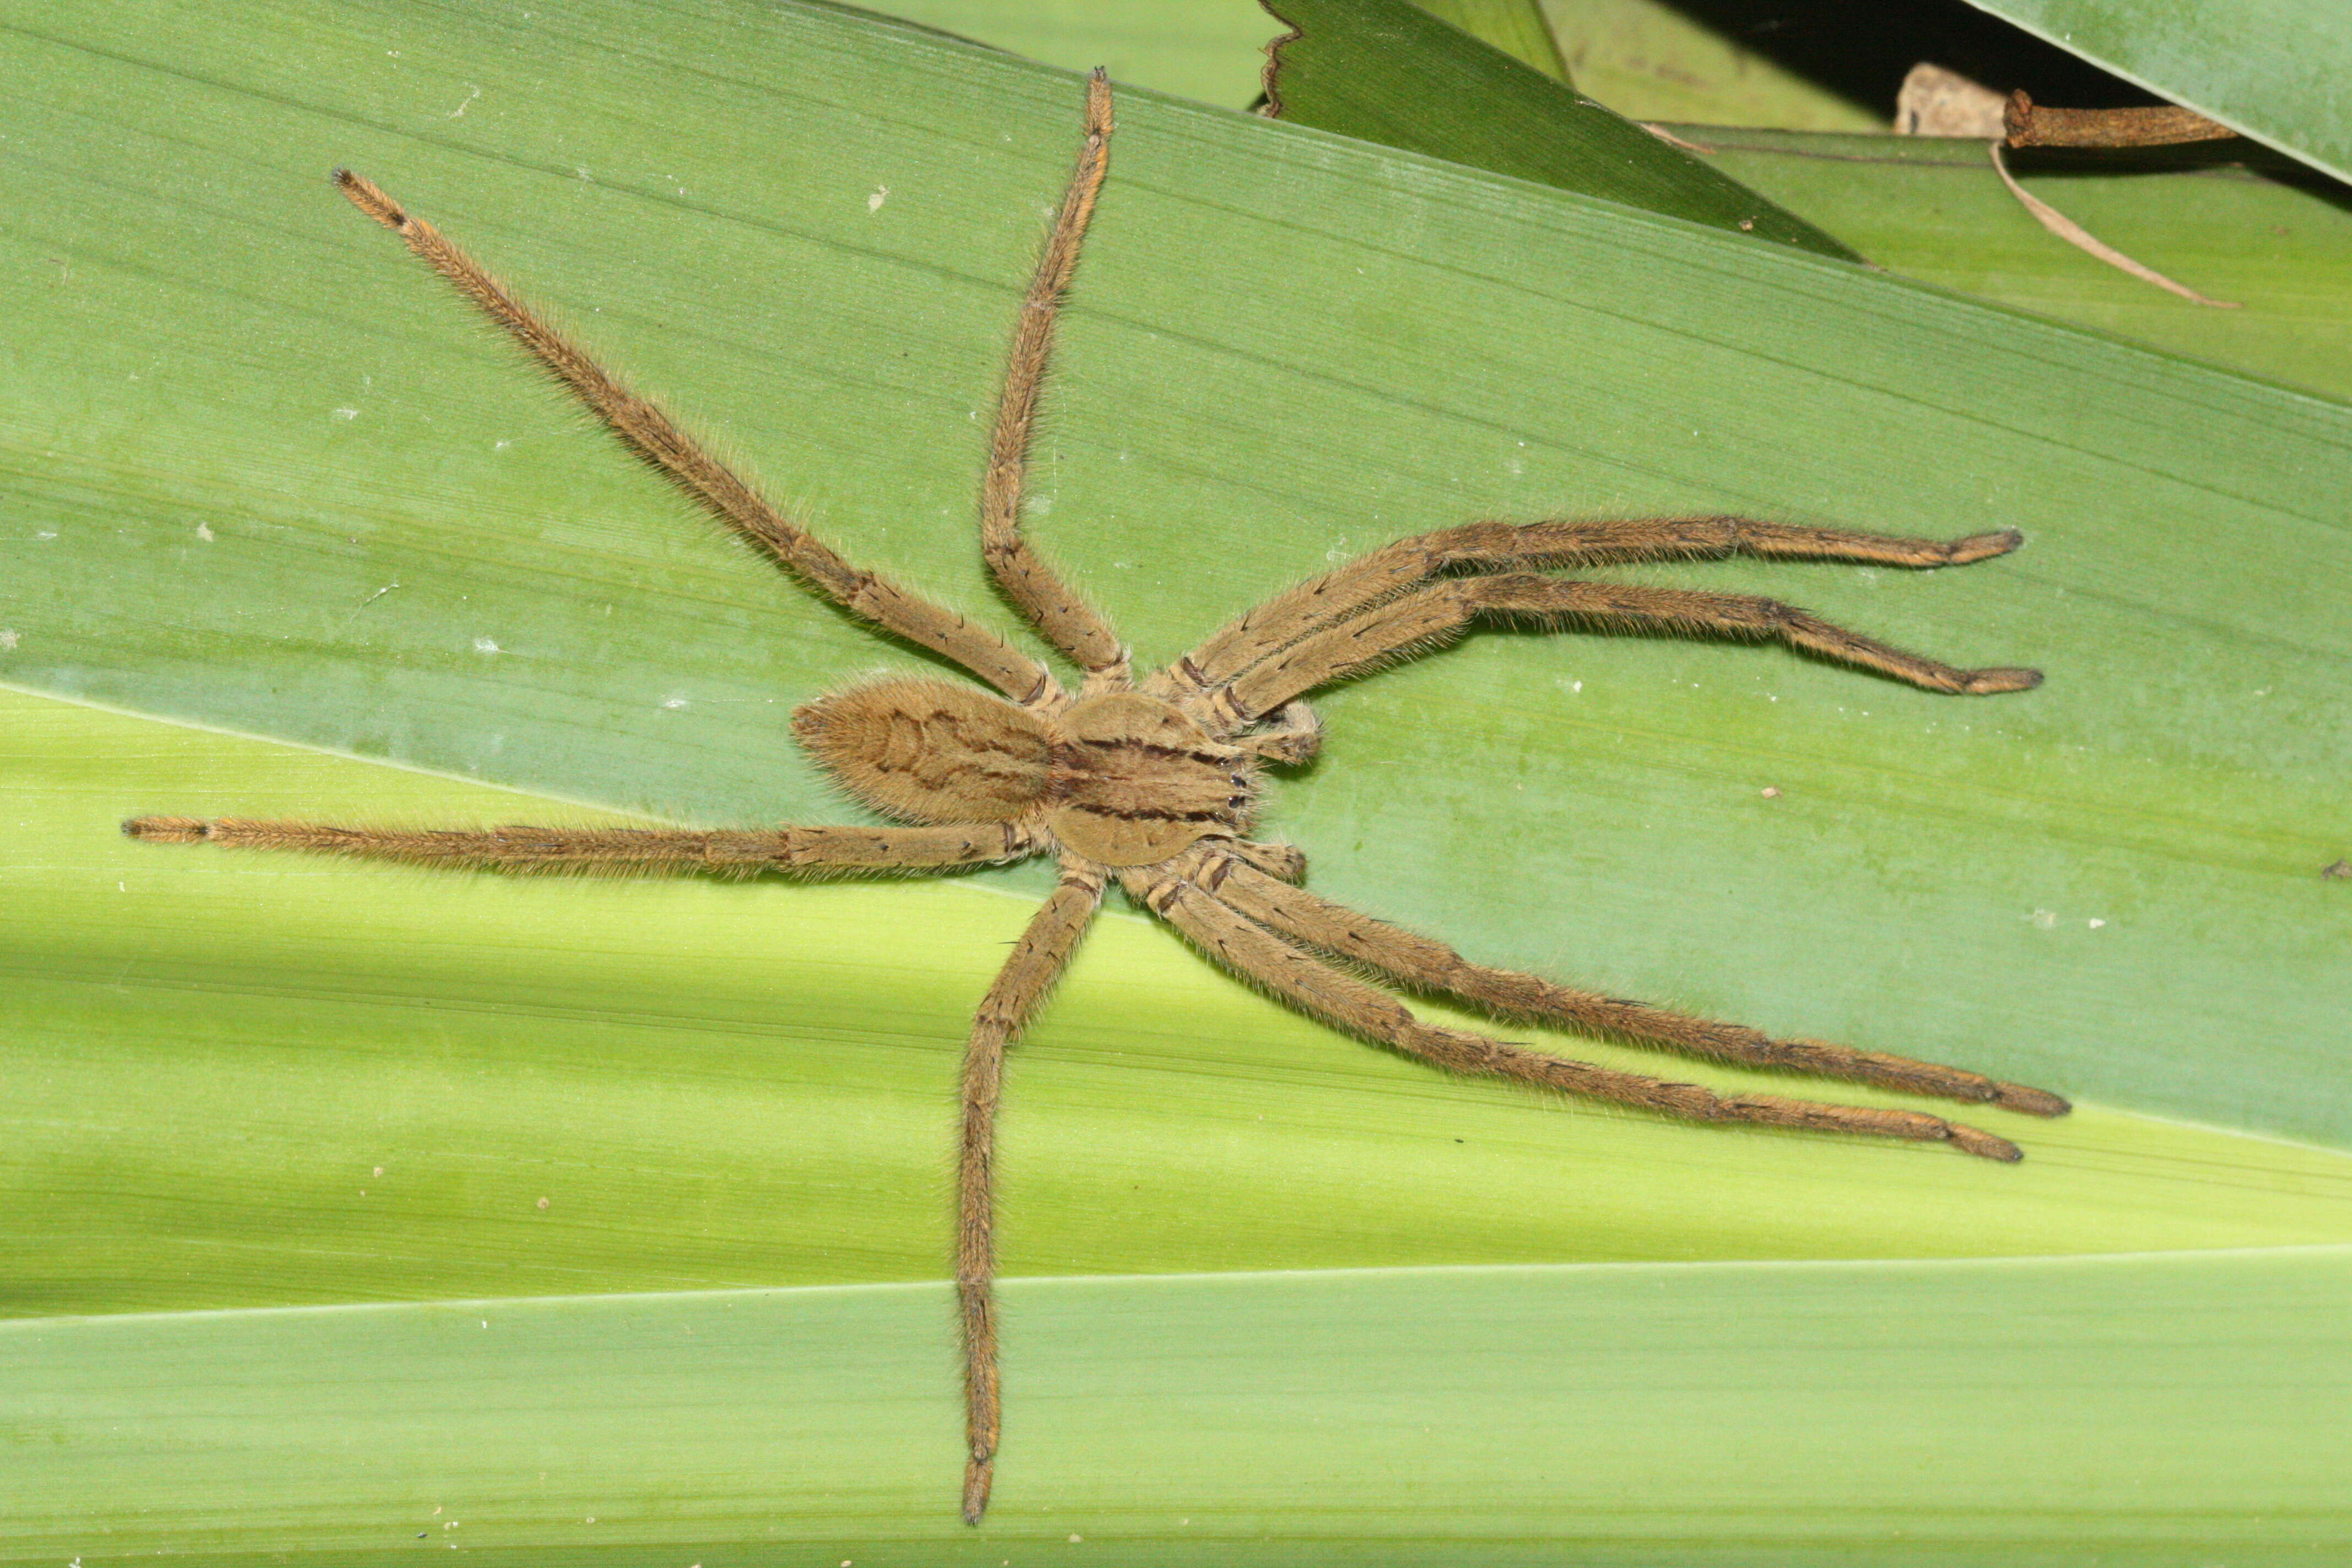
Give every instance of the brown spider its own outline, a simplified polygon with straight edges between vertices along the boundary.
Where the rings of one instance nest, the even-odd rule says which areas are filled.
[[[1301,763],[1318,749],[1319,723],[1300,699],[1314,689],[1439,646],[1481,616],[1770,639],[1940,692],[1974,695],[2031,689],[2041,676],[2017,668],[1965,671],[1875,642],[1766,598],[1550,578],[1518,568],[1739,555],[1924,567],[1975,563],[2016,548],[2015,531],[1944,542],[1725,518],[1471,524],[1403,540],[1271,598],[1139,685],[1110,626],[1057,577],[1019,531],[1031,429],[1059,307],[1107,168],[1111,92],[1099,70],[1089,82],[1085,145],[1025,298],[1016,331],[981,497],[982,551],[1000,586],[1040,634],[1086,672],[1076,694],[1003,637],[842,560],[541,321],[439,233],[355,174],[336,171],[339,187],[514,337],[644,460],[818,591],[886,630],[957,661],[1003,696],[922,676],[882,679],[808,703],[793,714],[795,735],[849,793],[908,826],[794,826],[755,831],[541,828],[401,831],[289,822],[150,816],[124,824],[133,837],[510,869],[623,865],[713,869],[940,870],[1052,854],[1062,874],[976,1011],[963,1069],[955,1273],[964,1347],[969,1451],[962,1516],[976,1524],[987,1504],[1000,1426],[992,1167],[1003,1057],[1071,956],[1110,879],[1244,979],[1339,1028],[1459,1073],[1501,1076],[1696,1121],[1749,1122],[1950,1142],[1971,1154],[2014,1162],[2021,1152],[2002,1138],[1928,1114],[1710,1090],[1562,1058],[1478,1034],[1431,1025],[1355,974],[1361,968],[1508,1016],[1549,1019],[1700,1057],[1838,1078],[2051,1117],[2069,1109],[2060,1097],[1955,1068],[1719,1023],[1472,963],[1444,946],[1307,893],[1297,849],[1251,841],[1261,763]]]

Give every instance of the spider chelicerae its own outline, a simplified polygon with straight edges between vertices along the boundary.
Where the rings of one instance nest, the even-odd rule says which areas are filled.
[[[477,830],[400,830],[280,821],[146,816],[124,824],[132,837],[505,869],[638,866],[748,874],[769,870],[934,871],[1051,855],[1060,878],[976,1009],[963,1067],[954,1273],[964,1349],[968,1448],[962,1515],[976,1524],[987,1506],[1001,1423],[992,1165],[1003,1057],[1068,961],[1111,880],[1223,965],[1297,1008],[1349,1033],[1455,1072],[1498,1076],[1679,1117],[1938,1141],[1996,1161],[2021,1158],[2008,1140],[1929,1114],[1709,1089],[1584,1063],[1423,1020],[1358,974],[1367,971],[1508,1017],[1548,1020],[1695,1056],[1863,1082],[2048,1117],[2069,1109],[2059,1096],[1952,1068],[1720,1023],[1471,963],[1443,943],[1349,910],[1305,890],[1298,850],[1253,840],[1261,765],[1304,763],[1318,748],[1319,723],[1302,699],[1318,689],[1436,647],[1484,616],[1587,627],[1768,639],[1934,691],[1971,696],[2032,689],[2041,676],[2024,668],[1959,669],[1881,644],[1767,598],[1551,577],[1528,569],[1740,555],[1920,568],[1975,563],[2016,548],[2013,531],[1939,542],[1721,517],[1469,524],[1400,541],[1252,607],[1168,668],[1137,681],[1118,637],[1024,539],[1020,527],[1028,450],[1056,321],[1108,165],[1112,97],[1101,71],[1088,82],[1085,143],[1021,309],[981,494],[981,550],[1000,587],[1034,628],[1084,673],[1076,691],[1000,635],[845,562],[547,324],[455,246],[362,177],[337,170],[337,185],[528,350],[642,459],[820,593],[868,622],[964,666],[1003,695],[917,675],[876,680],[808,703],[793,713],[794,734],[842,786],[901,826],[709,831],[503,826]]]

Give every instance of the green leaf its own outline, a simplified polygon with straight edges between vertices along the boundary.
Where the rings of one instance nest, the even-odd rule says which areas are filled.
[[[953,1519],[956,1438],[944,1286],[643,1296],[0,1324],[0,1400],[9,1415],[11,1500],[0,1538],[12,1560],[415,1561],[427,1549],[497,1564],[653,1562],[984,1563],[1065,1557],[1125,1564],[1475,1563],[1935,1564],[2325,1563],[2352,1526],[2342,1479],[2352,1458],[2348,1249],[1951,1264],[1638,1266],[1013,1282],[1005,1290],[1013,1406],[995,1507],[979,1532]]]
[[[1268,112],[1277,118],[1850,259],[1854,254],[1838,241],[1724,176],[1704,163],[1520,61],[1435,19],[1406,0],[1268,0],[1268,9],[1294,29],[1269,50]]]
[[[1331,695],[1331,753],[1273,801],[1323,891],[1444,934],[1480,957],[1737,1017],[2043,1080],[2091,1102],[2004,1169],[1932,1149],[1682,1126],[1438,1078],[1276,1010],[1139,919],[1108,917],[1015,1063],[1006,1134],[1008,1268],[1026,1275],[1309,1269],[1279,1281],[1076,1281],[1015,1287],[1014,1405],[998,1523],[1066,1546],[1073,1497],[1121,1519],[1123,1561],[1348,1558],[1570,1535],[1593,1554],[1809,1558],[1921,1529],[1923,1559],[2063,1560],[2103,1540],[2140,1560],[2331,1535],[2340,1355],[2302,1313],[2342,1289],[2319,1262],[2116,1261],[2135,1283],[2082,1296],[2009,1261],[1886,1297],[1870,1268],[1588,1270],[1629,1296],[1392,1271],[1400,1264],[1944,1256],[2297,1245],[2351,1237],[2341,1153],[2352,1123],[2343,1058],[2346,813],[2346,409],[1792,251],[1395,152],[1130,92],[1055,384],[1035,531],[1151,658],[1334,558],[1465,517],[1730,510],[1917,533],[2026,527],[2022,554],[1937,575],[1721,563],[1644,575],[1777,595],[1965,662],[2035,661],[2053,678],[2031,697],[1957,703],[1756,647],[1496,633]],[[1034,879],[889,885],[514,880],[131,844],[112,824],[163,810],[462,824],[640,807],[709,822],[841,817],[783,723],[806,693],[919,659],[814,605],[633,468],[320,177],[349,163],[444,225],[869,563],[986,616],[971,504],[1007,324],[1073,144],[1075,79],[828,9],[595,5],[549,16],[282,2],[246,10],[59,5],[10,34],[0,345],[0,678],[13,684],[3,846],[8,1279],[19,1314],[412,1300],[400,1311],[22,1323],[10,1331],[14,1550],[206,1554],[394,1550],[474,1507],[519,1562],[597,1546],[849,1540],[984,1554],[952,1521],[952,1354],[935,1292],[640,1373],[663,1301],[516,1303],[562,1340],[501,1341],[457,1299],[679,1289],[678,1343],[718,1337],[730,1286],[937,1278],[955,1046]],[[1658,1291],[1688,1278],[1720,1294],[1650,1327]],[[1895,1390],[1885,1335],[1930,1393]],[[1658,1058],[1532,1034],[1611,1063]]]
[[[2327,189],[2286,163],[2263,169],[2147,156],[2134,162],[2009,154],[2021,183],[2124,252],[2238,308],[2225,311],[2189,302],[2137,280],[2048,234],[2003,188],[1980,143],[1927,138],[1841,136],[1682,126],[1727,174],[1858,243],[1876,262],[1908,276],[2345,399],[2352,395],[2352,213]]]
[[[2333,0],[1971,0],[1971,3],[2114,73],[2344,180],[2352,179],[2352,110],[2347,110],[2341,84],[2352,63],[2352,11]]]

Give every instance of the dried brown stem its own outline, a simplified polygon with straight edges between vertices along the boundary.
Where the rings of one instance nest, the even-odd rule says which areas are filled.
[[[2173,105],[2103,109],[2064,109],[2035,104],[2025,90],[2013,92],[2003,113],[2007,145],[2013,147],[2129,148],[2191,143],[2237,137],[2239,132],[2195,111]]]

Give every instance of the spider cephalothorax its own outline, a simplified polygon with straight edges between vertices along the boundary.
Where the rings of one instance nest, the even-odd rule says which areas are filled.
[[[1953,1068],[1692,1016],[1472,963],[1444,944],[1341,908],[1305,889],[1298,851],[1251,841],[1258,762],[1303,762],[1320,732],[1303,699],[1315,689],[1434,648],[1482,618],[1770,640],[1930,690],[1965,696],[2021,690],[2040,683],[2032,669],[1962,669],[1894,648],[1769,599],[1551,576],[1543,569],[1739,555],[1926,568],[1982,562],[2017,547],[2010,531],[1941,542],[1724,517],[1469,524],[1403,540],[1272,597],[1139,684],[1109,623],[1062,583],[1018,527],[1030,431],[1057,310],[1107,166],[1110,94],[1099,72],[1088,87],[1087,141],[1022,309],[982,490],[982,552],[1008,599],[1085,677],[1075,695],[1042,662],[990,630],[845,562],[540,320],[471,259],[367,181],[338,171],[344,195],[409,245],[573,391],[625,443],[703,506],[843,607],[970,670],[1002,696],[929,677],[879,680],[808,703],[793,715],[796,736],[848,792],[901,825],[725,830],[502,828],[415,831],[156,816],[125,824],[133,836],[506,868],[594,865],[758,870],[942,869],[1053,855],[1060,879],[977,1008],[965,1053],[955,1262],[969,1418],[963,1516],[976,1524],[987,1502],[1000,1425],[993,1277],[993,1128],[1004,1053],[1064,968],[1111,879],[1213,958],[1292,1005],[1360,1037],[1454,1071],[1499,1076],[1675,1117],[1942,1142],[1994,1160],[2020,1157],[2007,1139],[1928,1113],[1738,1093],[1607,1068],[1423,1020],[1362,974],[1456,998],[1500,1018],[1540,1018],[1694,1056],[1850,1080],[2046,1117],[2068,1109],[2058,1096]]]

